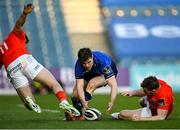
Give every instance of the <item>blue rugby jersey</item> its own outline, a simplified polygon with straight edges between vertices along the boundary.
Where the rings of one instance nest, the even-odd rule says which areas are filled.
[[[105,79],[109,78],[114,75],[116,76],[117,72],[118,73],[115,63],[113,62],[111,57],[104,53],[99,51],[93,51],[92,54],[93,54],[93,58],[94,62],[93,66],[90,71],[86,72],[86,71],[80,63],[80,62],[79,58],[76,62],[75,67],[75,75],[76,79],[84,79],[88,81],[94,77],[102,74],[103,76],[104,74]]]

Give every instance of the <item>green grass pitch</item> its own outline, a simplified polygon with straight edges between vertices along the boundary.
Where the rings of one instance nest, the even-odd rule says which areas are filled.
[[[170,119],[163,121],[136,122],[120,120],[112,120],[109,115],[106,111],[109,95],[94,95],[92,100],[90,106],[98,109],[102,112],[103,116],[102,115],[102,120],[98,121],[63,121],[64,115],[64,111],[58,108],[58,102],[56,98],[51,94],[44,96],[36,95],[36,100],[43,110],[42,114],[37,114],[24,108],[21,102],[17,96],[0,96],[0,129],[14,129],[12,128],[21,129],[19,128],[28,129],[176,129],[180,128],[180,93],[175,93],[175,105],[173,113]],[[120,110],[128,108],[129,109],[134,109],[139,107],[138,102],[139,98],[135,98],[118,96],[114,107],[113,112],[116,112]]]

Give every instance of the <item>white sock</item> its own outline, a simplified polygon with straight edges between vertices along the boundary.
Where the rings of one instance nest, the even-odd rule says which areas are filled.
[[[119,112],[115,113],[112,113],[111,116],[113,119],[119,119]]]
[[[67,100],[63,100],[63,101],[60,102],[62,103],[69,104]]]

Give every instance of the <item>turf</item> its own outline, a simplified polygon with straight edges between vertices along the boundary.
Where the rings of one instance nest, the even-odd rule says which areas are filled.
[[[175,93],[175,107],[172,115],[170,119],[163,121],[154,121],[140,122],[136,122],[120,120],[113,120],[109,117],[109,113],[106,112],[107,105],[109,97],[109,95],[94,95],[92,102],[91,101],[90,106],[99,109],[103,114],[101,121],[63,121],[64,116],[64,112],[58,108],[58,102],[54,96],[50,94],[45,96],[36,95],[36,100],[43,110],[42,114],[37,114],[24,108],[21,104],[21,102],[17,96],[0,96],[0,129],[15,129],[13,128],[20,129],[156,129],[176,129],[180,128],[180,103],[179,105],[180,99],[180,93]],[[139,108],[138,102],[139,98],[134,98],[118,96],[113,111],[114,112],[127,108],[130,109]]]

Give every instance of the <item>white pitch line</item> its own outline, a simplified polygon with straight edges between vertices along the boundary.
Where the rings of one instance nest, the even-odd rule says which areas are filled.
[[[46,109],[42,109],[43,112],[47,112],[54,113],[60,113],[60,111],[56,110]]]
[[[62,113],[58,110],[46,109],[42,109],[43,112],[56,113]],[[21,104],[17,104],[18,107],[25,108],[24,105]]]

